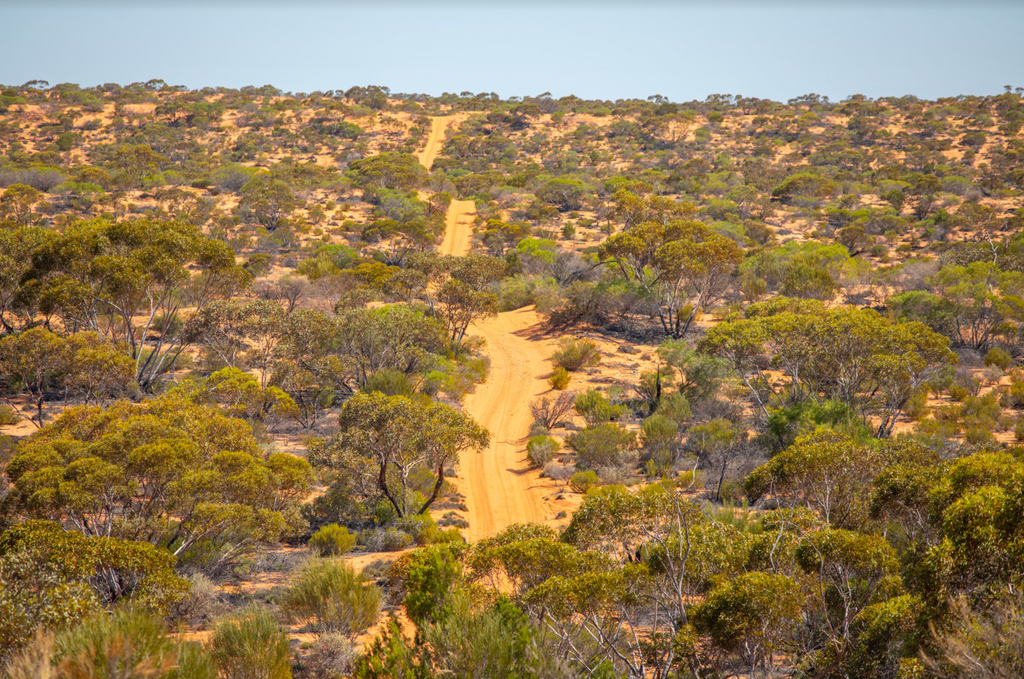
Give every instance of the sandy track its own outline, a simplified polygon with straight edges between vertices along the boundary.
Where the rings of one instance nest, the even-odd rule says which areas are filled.
[[[431,118],[431,129],[426,144],[423,149],[416,154],[421,165],[430,170],[434,161],[442,148],[445,140],[445,133],[448,127],[457,120],[457,116],[441,116]]]
[[[487,380],[465,399],[465,411],[491,432],[491,446],[479,452],[465,452],[460,459],[458,484],[466,499],[468,528],[462,532],[471,543],[492,535],[515,523],[531,522],[557,524],[559,512],[571,513],[577,503],[570,499],[558,499],[561,489],[558,483],[540,477],[539,470],[529,469],[525,453],[525,441],[532,419],[529,403],[550,389],[546,379],[551,370],[552,341],[541,333],[539,317],[532,307],[497,315],[470,327],[471,334],[482,336],[486,342],[485,353],[491,361]],[[445,235],[439,251],[445,255],[464,256],[470,253],[475,202],[453,200],[447,214]]]
[[[482,336],[487,342],[485,352],[492,360],[487,380],[466,398],[465,410],[492,433],[492,445],[480,452],[465,452],[461,458],[459,472],[460,489],[466,497],[469,527],[463,533],[468,540],[475,541],[494,534],[514,523],[525,522],[555,523],[555,517],[560,510],[570,513],[575,504],[569,499],[556,500],[561,485],[540,477],[538,470],[529,470],[525,455],[525,438],[532,420],[529,408],[530,400],[550,389],[545,379],[550,372],[551,339],[539,335],[539,318],[531,306],[515,311],[504,313],[473,326],[470,333]]]
[[[471,250],[472,227],[476,212],[475,202],[470,201],[453,200],[449,207],[446,218],[446,228],[444,238],[439,249],[440,254],[459,256],[466,256]]]
[[[561,489],[558,483],[540,478],[539,471],[529,469],[525,454],[525,439],[532,421],[529,405],[532,400],[550,389],[545,378],[550,372],[551,341],[539,332],[539,317],[531,307],[501,314],[471,327],[471,332],[486,339],[485,351],[491,362],[487,380],[465,399],[465,410],[491,432],[491,445],[481,452],[465,452],[460,459],[458,483],[466,499],[468,528],[462,532],[472,542],[496,534],[513,523],[530,522],[556,524],[558,512],[571,513],[577,503],[570,499],[557,499]],[[438,252],[445,255],[466,256],[471,252],[472,230],[476,210],[474,201],[452,200],[446,218],[446,231]],[[446,128],[465,117],[453,115],[432,118],[430,134],[425,146],[417,155],[421,164],[429,170],[444,144]]]

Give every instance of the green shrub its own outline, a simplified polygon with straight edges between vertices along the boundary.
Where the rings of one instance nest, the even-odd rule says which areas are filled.
[[[462,552],[462,545],[434,547],[414,551],[409,558],[404,578],[405,594],[402,603],[408,617],[419,626],[428,621],[434,622],[443,615],[451,598],[458,588],[462,575],[462,567],[458,557]]]
[[[569,385],[571,381],[571,374],[564,368],[558,367],[552,374],[549,379],[549,383],[553,389],[561,391],[566,389]]]
[[[21,418],[15,409],[7,404],[0,404],[0,426],[6,426],[15,425],[21,422]]]
[[[553,354],[551,359],[556,367],[565,369],[570,372],[574,372],[586,367],[597,365],[602,360],[596,344],[589,340],[582,340],[566,337],[559,341],[560,348]]]
[[[913,421],[919,421],[928,415],[929,410],[927,406],[927,392],[919,392],[910,398],[904,408],[904,414]]]
[[[363,575],[357,575],[351,567],[340,561],[320,561],[307,566],[300,574],[296,582],[289,590],[282,604],[282,608],[293,622],[311,621],[318,630],[353,635],[360,633],[374,623],[380,608],[380,591],[375,585],[369,584]]]
[[[1008,370],[1013,362],[1012,356],[1006,351],[998,347],[992,347],[986,354],[984,358],[984,362],[986,366],[994,366],[1004,371]]]
[[[216,667],[196,643],[177,643],[167,635],[162,621],[157,617],[126,608],[97,614],[57,637],[53,656],[59,667],[57,676],[86,678],[145,677],[149,679],[212,679],[216,676]],[[150,669],[146,674],[135,674],[141,666]]]
[[[672,420],[681,426],[688,422],[692,416],[691,408],[688,400],[684,394],[677,392],[662,397],[654,414],[663,416]]]
[[[789,576],[758,572],[742,574],[721,584],[709,593],[703,602],[694,607],[692,617],[694,626],[700,634],[708,636],[716,647],[730,651],[739,647],[756,648],[758,661],[771,655],[777,645],[781,645],[791,630],[796,628],[800,616],[802,596],[798,585]]]
[[[411,396],[415,391],[411,382],[406,374],[398,370],[387,368],[373,372],[369,377],[361,389],[368,393],[377,391],[387,396]]]
[[[325,526],[312,535],[309,541],[309,546],[321,556],[336,556],[348,552],[355,545],[356,537],[350,533],[346,527],[334,523]]]
[[[422,546],[432,543],[437,539],[439,532],[437,525],[433,518],[427,513],[420,515],[411,515],[403,517],[395,521],[394,527],[410,536],[415,544]]]
[[[741,480],[737,479],[727,479],[723,481],[719,494],[719,499],[727,503],[733,503],[738,502],[745,498],[745,491]]]
[[[573,474],[569,481],[570,488],[576,492],[583,494],[595,487],[599,484],[599,479],[596,473],[592,470],[587,470],[583,471],[579,471]]]
[[[976,445],[992,441],[994,437],[990,429],[979,427],[973,427],[965,430],[964,435],[964,440],[968,443]]]
[[[596,389],[592,389],[577,394],[573,402],[574,410],[587,421],[588,425],[594,425],[617,419],[623,415],[625,409],[621,406],[614,406],[609,399]]]
[[[223,679],[291,679],[291,655],[287,633],[267,609],[253,607],[217,625],[210,644],[210,656],[216,663]]]
[[[949,388],[949,393],[950,397],[953,401],[960,402],[967,398],[969,394],[968,388],[960,384],[952,384]]]
[[[635,434],[614,423],[603,423],[588,427],[567,437],[565,443],[577,454],[576,463],[578,468],[587,469],[620,466],[634,461],[632,450],[636,439]]]
[[[1016,440],[1020,442],[1024,442],[1024,417],[1020,417],[1017,421],[1014,427],[1014,432]]]
[[[688,488],[701,489],[703,486],[703,475],[701,471],[697,470],[687,470],[679,473],[676,482],[679,487],[684,488]]]
[[[171,619],[182,621],[194,626],[201,626],[219,615],[227,611],[229,604],[225,601],[223,593],[212,580],[200,572],[189,575],[190,589],[188,598],[176,604],[172,610]]]
[[[549,436],[540,435],[529,438],[527,445],[527,457],[532,467],[539,468],[545,467],[547,463],[551,461],[558,452],[560,446],[557,440]]]

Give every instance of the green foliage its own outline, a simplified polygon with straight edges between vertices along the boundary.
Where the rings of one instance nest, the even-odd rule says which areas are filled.
[[[405,579],[406,595],[403,600],[403,605],[407,614],[412,621],[421,627],[428,622],[435,622],[444,618],[448,613],[448,606],[456,592],[456,586],[462,576],[462,566],[459,560],[460,547],[436,546],[415,551],[409,562]]]
[[[985,677],[1018,677],[1024,670],[1024,649],[1022,645],[1024,626],[1024,608],[1019,592],[1004,597],[993,606],[985,609],[973,609],[965,599],[959,598],[951,602],[952,620],[947,628],[936,633],[933,653],[925,657],[925,666],[935,676],[954,677],[958,679],[981,679]]]
[[[569,485],[572,490],[581,494],[585,494],[591,489],[599,485],[600,482],[596,472],[592,470],[582,470],[574,473],[569,481]]]
[[[205,236],[198,227],[182,223],[142,219],[113,222],[99,219],[73,222],[38,245],[30,266],[22,275],[21,285],[33,290],[31,310],[58,318],[65,328],[87,327],[95,329],[107,340],[123,347],[135,365],[135,378],[143,388],[150,388],[161,374],[173,367],[180,353],[183,327],[181,320],[182,297],[187,291],[198,292],[191,303],[199,309],[216,299],[226,297],[248,284],[249,276],[236,262],[235,251],[225,242]],[[147,345],[146,340],[152,333],[162,337],[159,343]],[[89,319],[106,318],[104,323],[94,323]]]
[[[282,607],[292,621],[299,622],[310,622],[317,630],[335,632],[353,636],[362,632],[375,622],[380,606],[380,590],[374,585],[367,582],[364,576],[356,574],[350,566],[340,561],[319,561],[311,564],[301,571],[282,602]]]
[[[94,677],[98,679],[112,679],[141,676],[164,679],[214,679],[217,675],[217,667],[195,642],[178,643],[168,636],[161,619],[130,609],[119,609],[110,614],[102,613],[89,618],[58,636],[54,654],[58,675],[62,677]]]
[[[826,197],[833,194],[837,187],[834,183],[823,177],[808,173],[800,173],[791,176],[773,189],[771,193],[772,197],[777,198],[784,202],[791,200],[794,196],[807,196]]]
[[[42,426],[44,400],[78,394],[87,403],[122,394],[135,375],[135,366],[130,358],[96,333],[84,332],[62,337],[38,326],[16,335],[10,335],[0,339],[0,370],[11,377],[7,386],[28,394],[36,406],[38,424]]]
[[[614,423],[606,422],[600,424],[592,425],[565,438],[566,445],[576,453],[576,466],[584,470],[597,468],[629,465],[635,461],[636,434]]]
[[[267,173],[258,173],[240,188],[241,199],[238,208],[239,213],[244,219],[251,220],[261,225],[271,232],[277,229],[299,204],[297,199],[288,183]]]
[[[291,656],[287,634],[270,612],[263,608],[253,607],[218,624],[215,628],[209,647],[210,656],[219,669],[219,676],[229,679],[292,679]]]
[[[557,368],[562,368],[569,372],[573,372],[599,364],[601,359],[596,343],[589,340],[579,340],[569,337],[559,340],[559,348],[552,356],[551,360]]]
[[[712,590],[704,601],[692,609],[693,627],[700,633],[709,636],[715,645],[726,652],[739,652],[751,669],[762,665],[770,673],[776,649],[782,644],[796,624],[801,612],[802,595],[796,581],[784,575],[759,572],[743,574]]]
[[[322,527],[310,537],[309,546],[323,557],[337,556],[347,553],[355,545],[356,537],[350,533],[346,527],[333,523]]]
[[[534,304],[538,312],[548,312],[558,305],[561,300],[561,288],[555,280],[549,277],[531,276],[524,274],[519,274],[500,280],[498,287],[498,297],[499,311],[512,311]]]
[[[372,372],[361,389],[367,393],[378,392],[388,396],[412,396],[415,390],[408,376],[404,373],[392,368],[386,368]]]
[[[772,365],[786,373],[790,380],[789,399],[798,402],[808,397],[807,390],[818,388],[826,399],[837,399],[851,406],[860,405],[865,393],[871,394],[870,402],[880,413],[881,421],[874,435],[880,438],[891,436],[897,418],[911,397],[945,368],[956,363],[957,357],[949,349],[945,338],[918,322],[891,323],[872,310],[846,308],[829,310],[819,305],[807,305],[809,313],[791,312],[792,300],[785,299],[770,305],[751,305],[748,318],[723,322],[710,329],[700,344],[700,350],[725,358],[741,377],[766,420],[770,418],[765,397],[755,383],[762,378],[758,361],[765,354],[771,357]]]
[[[382,189],[414,189],[426,179],[426,171],[411,154],[385,152],[351,162],[346,174],[358,187],[371,191]]]
[[[692,418],[692,412],[690,404],[686,396],[679,392],[663,396],[656,409],[654,414],[660,416],[664,417],[674,422],[680,427],[685,425]]]
[[[831,430],[844,434],[854,440],[863,441],[871,437],[872,432],[851,406],[839,400],[829,399],[820,403],[812,401],[803,401],[791,406],[771,409],[767,422],[767,431],[775,440],[768,440],[773,449],[779,450],[791,445],[799,437],[809,435],[817,431]]]
[[[856,445],[850,438],[830,432],[825,432],[796,439],[795,443],[747,476],[744,483],[746,492],[755,501],[770,491],[782,501],[807,507],[819,513],[823,519],[838,526],[859,527],[866,518],[867,506],[865,492],[885,462],[878,452],[870,448]]]
[[[557,207],[560,211],[565,212],[573,210],[579,210],[582,206],[586,191],[585,187],[578,181],[570,179],[551,179],[536,190],[537,197]]]
[[[695,350],[689,343],[679,340],[667,339],[658,347],[658,355],[664,363],[676,371],[679,377],[680,393],[685,399],[700,400],[709,398],[716,393],[722,380],[728,372],[728,365],[722,360]],[[681,422],[689,419],[688,414]]]
[[[531,648],[534,632],[525,614],[504,598],[491,605],[474,604],[470,596],[459,589],[453,596],[441,621],[425,622],[422,631],[422,644],[412,644],[404,636],[397,620],[391,618],[382,634],[369,647],[365,655],[359,660],[354,673],[355,679],[389,679],[396,676],[411,679],[426,679],[440,674],[497,679],[525,676],[568,676],[563,672],[556,674],[542,674],[531,668],[539,663]]]
[[[990,366],[994,366],[1004,371],[1009,369],[1013,362],[1012,356],[1006,351],[998,347],[992,347],[986,354],[984,358],[985,365]]]
[[[596,389],[590,389],[575,396],[573,403],[574,410],[587,421],[588,425],[595,425],[619,419],[625,414],[626,407],[613,405],[607,397]]]
[[[553,372],[549,378],[549,382],[552,388],[559,391],[565,390],[569,385],[572,379],[570,373],[564,367],[558,367]]]
[[[673,219],[667,222],[645,221],[609,238],[598,250],[601,258],[614,260],[626,280],[635,284],[654,303],[664,334],[676,339],[682,338],[689,330],[699,310],[707,308],[719,298],[730,275],[743,259],[742,249],[732,240],[714,232],[701,222],[693,219]],[[672,207],[679,216],[691,217],[695,210],[694,206],[685,204]]]
[[[311,447],[309,458],[314,464],[362,476],[371,470],[379,491],[393,507],[398,517],[425,513],[439,495],[443,486],[445,468],[457,466],[461,451],[485,447],[489,440],[489,433],[465,414],[446,404],[431,401],[426,397],[390,396],[374,391],[360,392],[344,403],[339,416],[341,432],[329,441],[317,443]],[[417,469],[424,469],[432,475],[433,486],[428,497],[418,497],[409,484],[410,474]]]
[[[58,524],[44,521],[31,521],[13,526],[0,536],[0,658],[26,643],[39,625],[55,631],[67,628],[92,611],[129,602],[139,610],[166,614],[170,606],[188,595],[188,582],[174,574],[172,554],[148,544],[107,537],[85,537],[80,533],[63,530]]]
[[[17,449],[5,472],[14,484],[8,501],[13,511],[24,516],[72,522],[83,534],[137,539],[170,549],[174,555],[211,568],[221,567],[260,545],[302,528],[298,507],[311,488],[313,473],[308,463],[292,455],[275,452],[264,458],[245,421],[226,416],[219,408],[199,405],[178,390],[139,404],[120,402],[109,408],[72,408]]]

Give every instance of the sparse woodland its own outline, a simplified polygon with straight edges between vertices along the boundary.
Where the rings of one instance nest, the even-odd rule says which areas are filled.
[[[7,677],[214,679],[493,677],[499,679],[800,677],[830,679],[1010,678],[1024,675],[1024,91],[940,99],[803,96],[784,103],[727,94],[691,102],[499,96],[492,94],[407,95],[372,86],[306,94],[263,88],[189,90],[154,81],[89,88],[38,81],[0,88],[0,663]],[[530,372],[519,346],[544,347],[544,373],[521,376],[537,389],[485,423],[478,402],[511,371]],[[468,464],[512,446],[516,461],[483,486]],[[540,498],[521,506],[494,491],[518,483]]]

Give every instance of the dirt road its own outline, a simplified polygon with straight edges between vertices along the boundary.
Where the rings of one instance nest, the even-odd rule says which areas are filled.
[[[423,149],[416,154],[421,165],[430,170],[445,141],[445,133],[448,127],[456,122],[461,117],[452,115],[454,116],[445,116],[433,117],[431,120],[431,129],[426,144]]]
[[[469,254],[471,247],[472,227],[476,212],[475,202],[471,201],[462,201],[453,199],[449,207],[446,218],[446,229],[444,238],[438,252],[447,255],[464,256]]]
[[[459,486],[466,498],[469,527],[463,533],[470,542],[493,535],[511,524],[521,522],[541,522],[553,524],[558,511],[571,512],[574,505],[569,499],[556,500],[561,485],[539,477],[539,471],[529,469],[525,457],[525,439],[532,421],[529,406],[530,400],[550,389],[545,379],[552,369],[548,359],[552,350],[552,341],[537,335],[539,318],[532,307],[500,314],[471,328],[471,334],[482,336],[488,342],[484,352],[492,359],[487,381],[466,398],[465,410],[492,433],[491,446],[479,453],[465,452],[460,460]]]
[[[505,313],[473,326],[470,332],[486,339],[485,351],[491,362],[488,379],[466,398],[465,410],[491,432],[492,443],[485,451],[464,453],[460,461],[458,483],[466,499],[468,528],[462,532],[470,542],[493,535],[514,523],[529,522],[558,523],[554,517],[562,510],[570,515],[576,503],[568,499],[557,499],[561,484],[540,478],[539,471],[529,469],[525,456],[525,440],[532,418],[529,408],[531,400],[550,389],[545,378],[550,372],[551,341],[538,335],[539,318],[532,307]],[[474,201],[453,200],[447,213],[445,236],[438,250],[443,255],[465,256],[471,252],[472,226],[476,213]],[[421,164],[429,170],[443,145],[447,128],[462,118],[454,115],[433,118],[430,135],[424,148],[417,154]]]
[[[485,451],[464,453],[460,459],[459,486],[466,499],[468,528],[462,532],[472,542],[499,532],[513,523],[532,522],[556,524],[559,511],[570,514],[576,504],[571,499],[556,499],[561,490],[560,484],[540,477],[539,470],[530,470],[525,457],[525,441],[532,419],[529,406],[533,399],[550,390],[546,378],[551,372],[552,341],[540,333],[540,320],[532,307],[504,313],[471,326],[469,333],[484,337],[486,344],[484,351],[491,361],[487,380],[465,399],[465,410],[491,432],[492,443]],[[444,254],[463,256],[470,252],[473,216],[476,208],[472,201],[453,201],[449,208],[445,237],[439,251]]]

